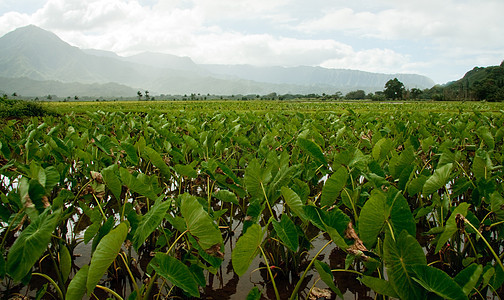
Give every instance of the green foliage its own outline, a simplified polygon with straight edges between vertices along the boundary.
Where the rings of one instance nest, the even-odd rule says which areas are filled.
[[[20,100],[14,99],[10,99],[5,95],[0,97],[0,118],[13,118],[30,117],[50,115],[55,115],[55,113],[46,108],[47,107],[40,103],[32,101]]]
[[[389,99],[395,100],[398,99],[402,99],[404,94],[405,90],[404,84],[401,82],[396,78],[395,78],[386,82],[384,92],[385,96]]]
[[[454,299],[502,293],[503,271],[501,267],[504,246],[503,171],[504,115],[501,103],[414,103],[396,104],[267,102],[249,102],[167,103],[157,102],[139,113],[133,104],[120,103],[94,107],[88,105],[85,113],[4,120],[0,129],[0,242],[0,275],[7,294],[27,286],[30,278],[53,281],[37,295],[60,293],[70,299],[81,299],[86,292],[98,294],[98,289],[111,295],[132,299],[169,298],[208,297],[210,278],[219,284],[220,270],[234,271],[233,283],[249,279],[250,274],[261,277],[249,298],[272,297],[271,287],[283,277],[299,278],[298,282],[283,289],[291,298],[304,297],[318,276],[337,295],[339,287],[334,275],[354,276],[376,293],[397,298],[445,297]],[[345,257],[344,268],[333,265],[333,253]],[[83,252],[88,254],[76,260],[75,255]],[[122,290],[116,284],[129,287]]]

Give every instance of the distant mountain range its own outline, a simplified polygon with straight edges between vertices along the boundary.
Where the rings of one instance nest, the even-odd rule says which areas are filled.
[[[0,38],[0,90],[6,93],[16,93],[25,96],[41,96],[50,94],[62,97],[72,96],[135,96],[138,90],[149,90],[150,94],[187,94],[194,93],[224,95],[239,94],[267,94],[272,92],[297,94],[346,92],[359,89],[371,92],[383,89],[386,82],[396,77],[409,88],[431,88],[435,83],[427,77],[413,74],[382,74],[351,70],[304,66],[298,67],[258,67],[246,65],[210,65],[196,64],[188,57],[182,57],[166,54],[148,52],[128,57],[122,57],[112,52],[90,49],[82,49],[69,45],[54,34],[33,25],[29,25],[10,32]]]

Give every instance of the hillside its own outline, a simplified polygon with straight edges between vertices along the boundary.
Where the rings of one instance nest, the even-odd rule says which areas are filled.
[[[91,84],[79,83],[65,83],[53,80],[46,80],[42,81],[30,79],[25,77],[21,78],[12,78],[0,77],[0,88],[1,94],[5,94],[10,95],[14,93],[24,97],[38,97],[51,95],[55,95],[63,98],[67,97],[74,98],[75,96],[102,97],[133,97],[136,95],[137,91],[129,87],[115,83],[107,83],[103,84],[95,83]]]
[[[297,94],[320,93],[330,94],[340,91],[345,93],[359,88],[369,92],[383,89],[385,83],[396,76],[409,88],[430,88],[435,84],[432,80],[424,76],[412,74],[380,74],[353,70],[331,69],[304,66],[296,67],[263,67],[236,65],[199,65],[189,58],[166,54],[146,52],[124,58],[112,52],[92,49],[83,50],[68,44],[52,33],[35,26],[31,25],[10,32],[0,38],[0,76],[6,78],[22,78],[41,81],[29,91],[43,96],[49,88],[42,86],[50,83],[44,81],[58,81],[62,83],[99,84],[115,83],[129,87],[134,90],[148,90],[153,94],[188,94],[192,93],[211,94],[267,94],[272,92]],[[62,90],[55,94],[66,94]],[[23,90],[18,93],[27,94]]]
[[[466,73],[462,79],[447,84],[444,90],[444,95],[447,100],[477,100],[500,101],[504,100],[504,61],[498,66],[480,67],[476,67]]]

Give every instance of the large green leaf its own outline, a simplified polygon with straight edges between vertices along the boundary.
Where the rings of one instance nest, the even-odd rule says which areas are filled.
[[[144,174],[140,174],[136,177],[127,170],[129,169],[121,168],[120,167],[119,171],[121,179],[124,185],[125,185],[132,191],[139,194],[144,196],[154,201],[157,199],[157,195],[154,191],[152,184],[148,184],[144,181],[141,180],[141,178],[146,179],[148,176]]]
[[[7,257],[7,273],[16,281],[21,281],[30,271],[33,266],[46,250],[57,224],[60,213],[60,210],[49,215],[49,209],[47,209],[28,225],[21,233],[9,250]]]
[[[262,242],[263,237],[263,233],[261,227],[257,224],[252,224],[242,236],[238,240],[235,247],[232,252],[232,262],[233,268],[237,275],[241,276],[246,272],[252,262],[259,252],[259,248]]]
[[[480,139],[489,147],[489,149],[493,150],[495,146],[495,142],[494,138],[492,134],[487,126],[480,126],[477,131],[477,134]]]
[[[340,290],[338,289],[334,283],[334,279],[330,268],[327,264],[316,259],[314,264],[316,269],[324,283],[335,293],[342,299],[344,299],[344,298]]]
[[[164,201],[164,202],[160,199],[158,199],[148,212],[143,216],[134,233],[132,240],[133,247],[138,251],[139,248],[145,241],[154,230],[159,226],[171,204],[171,201]]]
[[[453,164],[452,163],[448,163],[436,169],[432,175],[427,179],[423,187],[423,194],[427,195],[431,194],[435,192],[446,185],[447,182],[450,177],[450,173],[452,169]]]
[[[86,292],[86,285],[89,268],[89,265],[85,265],[80,268],[80,269],[75,275],[70,282],[68,286],[66,294],[65,299],[70,300],[81,300]]]
[[[467,295],[471,292],[478,282],[483,271],[483,266],[479,264],[475,264],[473,263],[457,274],[454,278],[455,282],[461,287],[464,294]]]
[[[123,222],[102,238],[92,256],[86,282],[87,294],[90,295],[93,291],[105,272],[115,259],[119,252],[128,232],[128,226],[127,222]]]
[[[345,187],[348,177],[348,172],[345,167],[341,167],[327,179],[322,190],[320,206],[329,206],[333,204],[339,196],[341,190]]]
[[[304,206],[298,194],[291,189],[287,187],[281,187],[281,192],[286,202],[289,207],[297,216],[303,220],[307,220],[307,218],[304,212],[303,207]]]
[[[162,277],[168,280],[178,287],[179,287],[194,297],[198,297],[200,296],[198,288],[198,284],[196,280],[190,270],[185,264],[173,257],[167,254],[161,253],[157,253],[151,264],[154,270]]]
[[[116,199],[119,200],[121,195],[122,185],[118,175],[119,171],[118,170],[118,164],[114,164],[102,169],[101,173],[105,182],[106,185],[110,190]]]
[[[388,223],[392,228],[395,235],[399,234],[402,230],[406,230],[411,235],[415,235],[416,231],[416,227],[415,222],[407,201],[400,192],[391,187],[386,194],[382,191],[378,189],[373,190],[370,197],[366,202],[361,211],[359,218],[359,235],[361,239],[369,249],[374,246],[380,233],[389,228]]]
[[[65,245],[60,245],[59,258],[59,266],[62,277],[65,283],[70,274],[71,270],[72,260],[71,255],[68,249]]]
[[[426,258],[421,246],[413,236],[409,235],[407,231],[403,230],[394,241],[394,239],[391,234],[386,234],[383,251],[383,259],[386,267],[389,280],[397,294],[402,299],[423,299],[424,293],[420,287],[412,278],[415,274],[413,271],[412,267],[416,265],[426,265]]]
[[[156,151],[149,147],[145,147],[144,150],[153,165],[160,169],[161,173],[167,178],[170,178],[171,174],[170,169],[163,159],[162,158],[159,153],[156,152]]]
[[[256,198],[260,199],[264,199],[264,195],[266,186],[272,178],[271,169],[267,168],[263,168],[256,159],[253,159],[246,168],[244,176],[244,182],[247,190],[250,195]]]
[[[448,240],[452,237],[454,233],[458,230],[456,222],[456,217],[459,213],[465,217],[467,215],[467,211],[470,205],[469,203],[463,202],[458,205],[454,210],[446,222],[446,224],[443,232],[438,240],[435,251],[435,253],[438,253]]]
[[[428,291],[436,294],[445,299],[451,299],[455,300],[464,299],[469,299],[464,293],[459,285],[447,274],[441,270],[436,268],[425,265],[417,265],[412,267],[412,269],[416,275],[416,276],[412,278]]]
[[[211,217],[206,213],[201,205],[194,196],[193,196],[186,193],[181,196],[181,211],[186,223],[186,227],[190,234],[196,237],[200,246],[205,250],[222,243],[222,236],[220,231],[216,227]]]
[[[232,203],[236,205],[239,205],[239,202],[236,195],[232,192],[227,190],[219,190],[218,192],[214,194],[215,197],[220,200],[224,202],[228,202]]]
[[[317,163],[318,164],[327,165],[327,161],[323,153],[321,148],[318,144],[311,140],[300,137],[296,140],[301,149],[306,152],[314,158]]]
[[[285,214],[282,214],[280,222],[273,220],[272,224],[277,234],[280,239],[287,247],[293,251],[297,251],[299,243],[298,235],[296,227],[292,220]]]
[[[365,275],[361,278],[361,282],[363,283],[377,293],[383,295],[388,296],[394,298],[399,298],[393,287],[390,282],[383,279]]]
[[[386,138],[382,138],[375,144],[372,150],[372,154],[373,158],[377,161],[381,161],[382,160],[388,155],[391,150],[393,146],[392,142],[391,140]]]
[[[261,293],[257,287],[255,285],[249,292],[247,296],[246,300],[260,300],[261,298]]]

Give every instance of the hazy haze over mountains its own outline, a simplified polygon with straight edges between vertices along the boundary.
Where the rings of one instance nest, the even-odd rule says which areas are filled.
[[[31,25],[14,30],[0,38],[0,90],[9,93],[15,92],[24,96],[39,96],[54,94],[63,97],[76,95],[83,96],[135,96],[137,90],[149,90],[151,94],[188,94],[192,93],[228,95],[233,94],[267,94],[273,92],[281,94],[290,93],[295,94],[322,93],[331,94],[339,91],[344,92],[360,89],[370,92],[381,91],[388,80],[396,77],[409,88],[430,88],[435,84],[432,80],[424,76],[412,74],[383,74],[341,69],[328,69],[320,67],[258,67],[247,65],[198,65],[188,57],[182,57],[166,54],[148,52],[126,57],[119,56],[113,52],[89,49],[82,50],[63,41],[58,36],[35,26]]]

